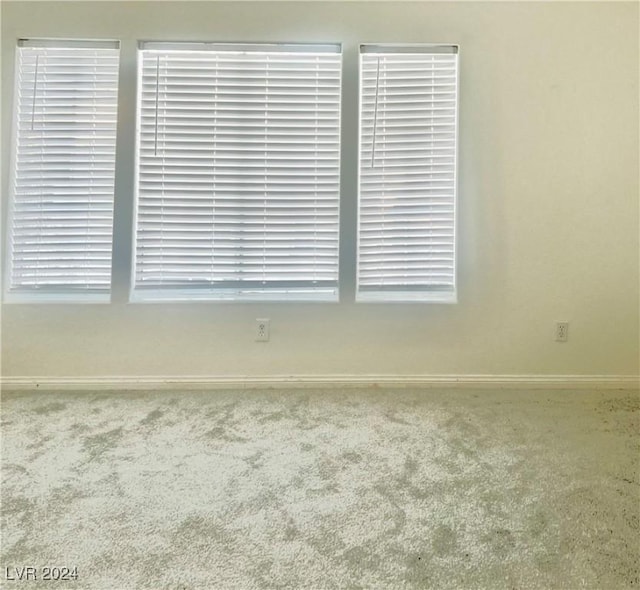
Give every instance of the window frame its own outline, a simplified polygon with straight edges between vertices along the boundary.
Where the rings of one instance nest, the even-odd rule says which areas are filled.
[[[12,304],[63,304],[67,303],[80,304],[111,304],[113,288],[113,266],[116,178],[117,134],[119,110],[121,51],[121,41],[114,39],[19,38],[14,46],[13,96],[11,130],[11,146],[9,160],[5,248],[2,297],[2,302]],[[19,124],[21,108],[20,99],[21,53],[22,47],[31,48],[60,49],[113,49],[117,51],[114,128],[113,153],[113,184],[111,199],[111,226],[109,260],[109,279],[107,288],[93,288],[87,287],[73,288],[69,285],[48,287],[21,288],[12,286],[13,272],[15,266],[14,249],[14,229],[13,225],[16,215],[19,156],[18,149],[20,133]]]
[[[151,41],[137,41],[135,152],[132,231],[130,260],[131,264],[129,291],[129,303],[152,303],[183,302],[187,303],[214,302],[297,302],[336,303],[340,301],[341,246],[342,208],[341,172],[342,140],[343,72],[344,64],[342,43],[304,43],[276,42],[262,43]],[[264,289],[236,286],[195,289],[163,287],[147,290],[137,288],[136,281],[138,242],[138,228],[140,197],[141,148],[143,73],[143,49],[177,49],[201,51],[205,48],[250,52],[275,48],[277,52],[306,53],[315,48],[339,56],[336,120],[336,163],[335,168],[337,188],[335,198],[336,219],[335,242],[335,285],[319,292],[299,290],[305,287],[286,286]]]

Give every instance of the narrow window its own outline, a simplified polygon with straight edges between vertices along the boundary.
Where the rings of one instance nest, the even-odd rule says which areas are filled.
[[[119,51],[119,44],[115,42],[20,40],[17,47],[14,137],[9,218],[9,257],[6,301],[49,301],[108,302],[110,296]]]
[[[132,283],[132,300],[290,300],[295,299],[338,300],[339,154],[341,55],[339,46],[179,43],[141,43],[139,54],[138,128],[134,261]]]
[[[410,46],[406,47],[363,45],[360,51],[360,107],[359,198],[357,301],[405,301],[456,302],[455,238],[456,192],[457,82],[458,55],[456,46]]]

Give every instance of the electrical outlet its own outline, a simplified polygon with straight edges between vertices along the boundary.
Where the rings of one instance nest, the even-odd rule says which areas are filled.
[[[568,339],[569,322],[563,321],[559,322],[556,322],[555,329],[555,340],[558,342],[566,342]]]
[[[256,341],[261,342],[265,342],[269,341],[270,329],[270,320],[265,318],[261,319],[256,319]]]

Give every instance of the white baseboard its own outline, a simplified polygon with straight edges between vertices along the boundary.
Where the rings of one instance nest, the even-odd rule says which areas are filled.
[[[0,387],[4,390],[111,390],[178,389],[200,390],[207,389],[251,389],[360,387],[471,388],[564,389],[611,389],[640,390],[640,377],[636,375],[275,375],[271,376],[114,376],[92,377],[46,377],[20,376],[0,378]]]

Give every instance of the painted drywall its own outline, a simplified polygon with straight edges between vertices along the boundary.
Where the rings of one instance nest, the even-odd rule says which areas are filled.
[[[327,375],[470,375],[633,375],[639,372],[639,322],[638,15],[638,3],[300,2],[2,2],[2,187],[4,228],[10,148],[14,47],[18,37],[114,38],[122,41],[116,190],[113,304],[105,305],[2,305],[2,376]],[[127,304],[130,262],[134,140],[136,40],[323,41],[344,43],[341,235],[342,303],[336,304],[239,303]],[[459,210],[459,304],[354,304],[357,122],[357,46],[359,42],[454,42],[461,46]],[[271,342],[254,342],[254,323],[257,318],[271,318]],[[555,320],[571,321],[569,342],[560,344],[552,340]]]

